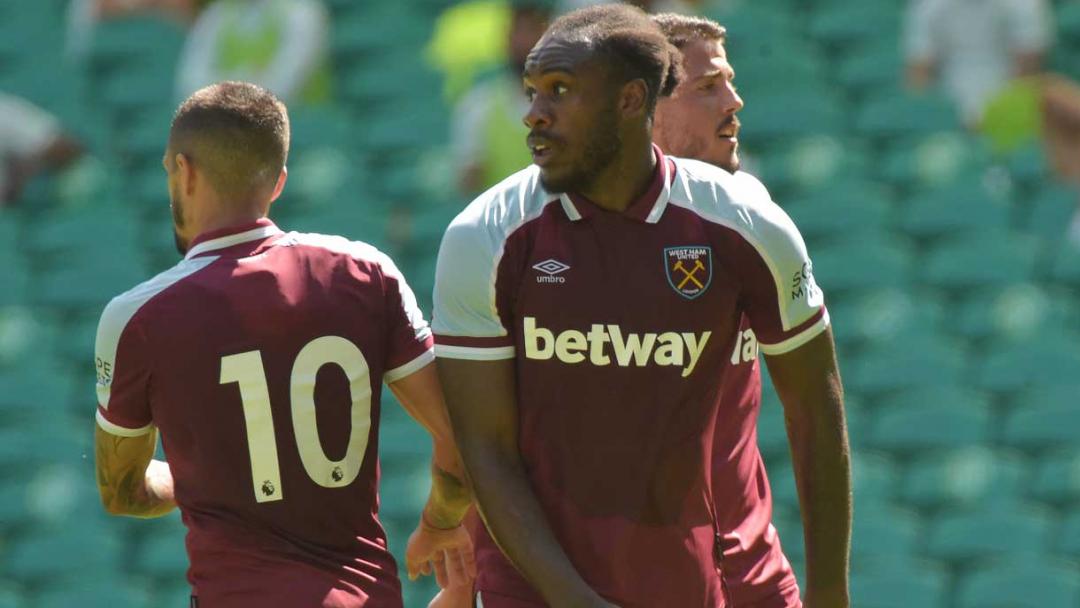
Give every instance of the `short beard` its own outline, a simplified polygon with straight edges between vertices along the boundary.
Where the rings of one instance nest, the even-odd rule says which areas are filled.
[[[546,177],[541,172],[541,184],[547,191],[560,193],[569,192],[581,192],[590,189],[600,174],[612,164],[622,151],[623,144],[618,129],[618,120],[615,109],[599,113],[592,129],[586,135],[582,161],[571,173],[557,179]]]

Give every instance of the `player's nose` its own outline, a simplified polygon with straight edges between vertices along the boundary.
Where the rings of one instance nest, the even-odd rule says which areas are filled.
[[[550,127],[552,121],[550,113],[543,103],[539,95],[530,102],[529,108],[523,119],[524,124],[531,130],[542,128]]]
[[[728,82],[724,87],[723,104],[723,109],[726,114],[733,114],[738,112],[744,107],[744,103],[742,99],[738,94],[732,83]]]

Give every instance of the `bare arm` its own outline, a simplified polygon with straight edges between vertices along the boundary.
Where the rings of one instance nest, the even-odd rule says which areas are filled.
[[[1042,52],[1038,51],[1017,52],[1014,58],[1014,76],[1021,77],[1035,75],[1042,72],[1044,61],[1044,56]]]
[[[176,507],[173,480],[168,464],[162,461],[153,460],[157,439],[157,430],[138,436],[128,437],[113,435],[96,425],[95,442],[97,481],[103,506],[110,514],[149,518],[165,515]]]
[[[793,352],[766,358],[773,384],[783,404],[803,522],[806,551],[807,577],[806,608],[844,608],[850,605],[848,578],[852,509],[850,457],[843,406],[843,390],[836,361],[831,330],[827,330]]]
[[[451,419],[476,497],[480,513],[493,537],[506,555],[539,592],[549,605],[569,608],[610,606],[579,575],[556,540],[529,483],[518,449],[518,423],[513,360],[473,361],[441,358],[436,362],[445,388]]]
[[[448,529],[459,525],[472,502],[472,496],[465,481],[464,470],[456,447],[438,375],[434,364],[429,364],[420,370],[388,385],[392,391],[410,415],[430,433],[433,439],[432,478],[432,488],[423,516],[426,522],[436,528]]]
[[[906,70],[906,78],[908,86],[912,89],[919,91],[927,89],[932,83],[934,76],[934,65],[932,60],[915,60],[908,63]]]

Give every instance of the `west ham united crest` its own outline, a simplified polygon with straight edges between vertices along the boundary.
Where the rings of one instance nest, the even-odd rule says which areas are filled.
[[[665,248],[664,253],[665,270],[669,284],[678,293],[688,299],[695,299],[704,293],[711,283],[713,268],[712,264],[711,247],[705,246],[682,246]]]

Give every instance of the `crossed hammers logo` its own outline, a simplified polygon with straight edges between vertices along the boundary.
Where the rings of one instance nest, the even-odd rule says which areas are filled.
[[[681,282],[677,285],[677,289],[682,290],[688,282],[692,282],[700,289],[704,288],[703,283],[696,278],[695,274],[706,267],[699,259],[695,259],[693,268],[689,270],[686,269],[682,260],[678,260],[673,267],[673,270],[677,270],[683,273],[684,277]]]

